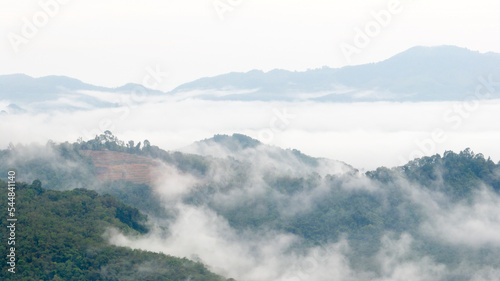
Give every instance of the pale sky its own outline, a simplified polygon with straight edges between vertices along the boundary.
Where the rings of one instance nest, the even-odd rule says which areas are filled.
[[[152,0],[28,0],[0,0],[0,74],[23,73],[36,77],[51,75],[67,75],[95,85],[114,87],[130,82],[140,83],[147,74],[146,68],[158,68],[169,74],[156,88],[166,90],[201,77],[212,76],[233,71],[248,71],[253,69],[270,70],[276,68],[301,71],[325,66],[334,67],[380,61],[414,46],[455,45],[483,52],[500,52],[500,41],[498,37],[500,26],[500,0],[461,1],[373,0],[367,1],[321,0],[170,0],[166,1]],[[355,44],[356,29],[371,32],[368,41]],[[340,48],[348,45],[358,48],[349,61]],[[43,8],[39,3],[49,3]],[[376,24],[376,14],[380,15]]]

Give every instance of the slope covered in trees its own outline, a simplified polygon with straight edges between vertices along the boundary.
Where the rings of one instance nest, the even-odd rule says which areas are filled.
[[[38,180],[30,184],[18,183],[16,189],[16,212],[17,216],[16,239],[16,252],[17,262],[15,275],[3,269],[0,273],[0,280],[201,280],[221,281],[226,279],[209,272],[202,264],[161,254],[113,246],[104,238],[107,229],[114,228],[131,235],[148,232],[145,224],[147,218],[136,209],[128,206],[109,195],[100,196],[94,191],[79,189],[68,191],[44,190]],[[0,209],[7,210],[7,183],[0,180]],[[2,244],[7,244],[6,232],[2,231]],[[7,220],[1,220],[2,229],[6,229]],[[2,256],[7,256],[7,249],[2,247]]]
[[[268,146],[242,135],[225,136],[217,135],[212,139],[201,141],[194,146],[192,154],[165,151],[144,140],[144,146],[130,141],[126,145],[107,131],[93,140],[74,143],[50,144],[44,147],[14,147],[0,152],[0,172],[4,173],[9,167],[14,167],[28,180],[40,178],[49,189],[79,188],[86,185],[102,194],[110,194],[148,214],[162,228],[161,239],[172,239],[172,231],[181,237],[184,230],[175,229],[182,221],[186,210],[214,215],[208,221],[212,227],[214,221],[223,220],[224,231],[236,236],[251,237],[258,242],[263,233],[289,234],[298,240],[285,253],[298,255],[316,247],[347,241],[350,251],[344,255],[350,267],[360,272],[367,272],[378,277],[384,269],[379,260],[386,246],[388,237],[411,240],[409,261],[426,259],[448,270],[446,277],[438,280],[470,280],[481,268],[496,268],[500,261],[500,245],[489,232],[479,233],[471,225],[481,225],[485,230],[497,229],[496,214],[500,209],[500,165],[468,149],[458,153],[452,152],[416,159],[401,167],[387,168],[383,167],[364,173],[340,162],[310,157],[295,150],[287,150]],[[165,180],[154,186],[146,183],[133,182],[122,179],[115,181],[100,181],[94,160],[87,157],[89,150],[96,154],[112,152],[129,155],[125,159],[141,158],[161,162],[167,170]],[[254,260],[261,258],[256,246]],[[206,257],[200,257],[204,262],[211,261]],[[194,246],[192,254],[198,255]],[[137,227],[129,223],[128,228]],[[467,273],[462,269],[467,265]]]

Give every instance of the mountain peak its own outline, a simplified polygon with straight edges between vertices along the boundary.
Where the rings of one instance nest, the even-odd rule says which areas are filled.
[[[478,83],[478,77],[490,75],[500,76],[500,54],[492,53],[482,53],[455,46],[444,45],[435,47],[416,46],[400,53],[384,61],[380,62],[334,69],[326,67],[300,72],[295,72],[277,69],[265,72],[255,70],[244,73],[231,73],[208,78],[204,78],[179,86],[170,93],[175,94],[181,92],[197,92],[200,99],[219,100],[249,100],[268,101],[272,100],[289,101],[304,100],[336,102],[407,101],[415,102],[426,101],[443,101],[462,100],[475,89]],[[228,93],[224,95],[216,94],[222,91]]]
[[[420,61],[434,61],[443,62],[460,61],[458,62],[480,60],[485,54],[465,48],[449,45],[443,45],[441,46],[417,46],[413,47],[394,56],[380,63],[390,63],[396,61],[400,64],[405,63],[410,63]]]
[[[74,93],[82,90],[114,92],[117,91],[131,92],[135,90],[145,91],[155,94],[163,94],[163,92],[149,89],[141,85],[130,83],[118,88],[110,88],[92,85],[71,77],[54,75],[47,76],[36,78],[23,74],[10,74],[8,75],[0,75],[0,99],[23,103],[44,102],[57,99],[63,94],[68,93]]]
[[[452,45],[442,45],[438,46],[415,46],[401,53],[412,54],[430,55],[437,54],[460,54],[475,53],[479,54],[479,52],[475,51],[465,48]]]
[[[224,135],[218,134],[213,137],[209,139],[206,139],[200,142],[209,143],[216,143],[224,146],[231,151],[237,151],[243,149],[250,148],[254,148],[262,144],[261,142],[246,135],[240,134],[235,133],[230,136],[228,135]]]

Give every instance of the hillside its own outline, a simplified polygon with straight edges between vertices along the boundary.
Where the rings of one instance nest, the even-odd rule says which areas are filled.
[[[82,156],[91,158],[95,169],[97,178],[102,181],[127,181],[138,184],[146,184],[151,185],[157,175],[155,175],[155,171],[160,164],[160,162],[151,158],[128,153],[105,150],[101,151],[81,150],[80,152]]]
[[[207,265],[218,274],[235,277],[239,280],[284,280],[288,275],[303,276],[302,269],[318,249],[328,249],[317,266],[317,270],[308,272],[312,277],[303,280],[331,280],[331,268],[343,268],[352,280],[397,280],[398,270],[410,266],[418,280],[496,280],[489,278],[480,279],[492,269],[496,270],[500,261],[500,242],[496,231],[500,226],[497,215],[500,210],[500,164],[469,149],[456,153],[451,151],[413,160],[402,166],[391,168],[383,167],[364,173],[339,161],[310,157],[297,150],[269,146],[244,135],[219,135],[197,142],[186,148],[190,153],[165,151],[144,140],[145,146],[125,144],[109,132],[85,142],[56,144],[44,146],[18,146],[0,152],[0,174],[15,166],[20,177],[47,180],[47,188],[78,188],[61,194],[46,190],[47,200],[82,193],[81,187],[87,185],[101,194],[110,194],[145,213],[151,218],[152,231],[145,235],[138,235],[122,225],[122,231],[112,235],[113,245],[166,253],[181,257],[190,257]],[[163,178],[151,185],[139,182],[143,173],[162,161]],[[88,205],[77,202],[63,206],[58,214],[77,214]],[[141,219],[129,220],[124,224],[133,229]],[[108,198],[86,190],[89,197]],[[32,196],[24,193],[20,198]]]
[[[16,189],[16,225],[16,253],[17,261],[15,274],[9,273],[3,265],[0,275],[0,280],[148,280],[200,280],[221,281],[226,279],[209,272],[202,264],[161,254],[113,246],[108,243],[106,233],[113,228],[134,235],[147,232],[146,223],[148,219],[136,209],[128,206],[110,195],[100,196],[96,192],[83,189],[62,192],[42,189],[40,181],[36,181],[31,185],[18,183]],[[3,210],[7,210],[7,182],[0,181],[1,202],[0,206]],[[2,229],[6,229],[7,220],[1,220]],[[6,232],[2,231],[2,241],[6,244]],[[1,253],[5,258],[7,249],[2,247]]]

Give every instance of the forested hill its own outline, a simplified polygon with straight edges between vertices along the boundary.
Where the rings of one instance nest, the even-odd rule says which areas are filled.
[[[383,167],[364,173],[339,161],[310,157],[294,150],[268,146],[243,135],[219,136],[198,142],[187,148],[190,153],[165,151],[147,141],[140,143],[120,141],[108,131],[92,140],[39,146],[16,145],[0,152],[0,174],[7,174],[8,169],[16,167],[20,179],[29,182],[39,178],[48,190],[39,189],[39,183],[21,188],[19,193],[20,211],[30,215],[24,219],[27,228],[36,228],[36,236],[24,237],[34,247],[44,231],[37,223],[41,221],[48,233],[56,233],[57,241],[70,241],[56,247],[70,251],[68,255],[35,255],[27,264],[37,267],[36,258],[51,261],[34,269],[52,271],[59,262],[78,272],[83,259],[95,274],[129,274],[135,263],[138,267],[152,255],[102,244],[102,234],[106,225],[117,227],[127,236],[139,235],[119,245],[166,252],[180,256],[195,257],[218,273],[235,277],[239,280],[281,280],[277,278],[258,279],[249,277],[254,267],[269,267],[268,272],[273,272],[273,260],[287,261],[290,256],[307,259],[306,253],[320,246],[349,245],[348,250],[337,252],[352,271],[362,274],[346,280],[395,280],[391,274],[400,266],[411,263],[418,267],[418,273],[440,268],[440,275],[412,280],[497,280],[477,277],[500,264],[500,241],[496,232],[500,227],[497,217],[500,210],[500,164],[467,148],[459,153],[450,151],[413,160],[402,166],[390,168]],[[140,181],[140,177],[134,177],[134,169],[153,168],[153,163],[160,163],[156,167],[163,175],[153,184]],[[109,194],[148,215],[155,226],[149,235],[141,235],[144,218],[132,208],[126,207],[108,195],[97,194]],[[276,237],[293,237],[293,241],[279,249],[269,244]],[[387,257],[393,246],[405,242],[403,256]],[[36,252],[53,251],[52,243],[40,248],[29,248]],[[88,245],[99,245],[100,251],[88,251]],[[102,177],[102,168],[109,169],[111,177]],[[91,231],[81,225],[95,225],[96,221],[101,222]],[[483,225],[486,232],[478,232],[474,225]],[[115,254],[126,258],[126,263],[114,258]],[[157,260],[174,259],[156,255]],[[207,243],[206,236],[219,243]],[[67,232],[58,229],[61,224],[66,226]],[[293,263],[282,266],[294,270]],[[333,268],[325,264],[325,273]],[[82,186],[96,191],[84,191]],[[107,258],[99,256],[101,250]],[[306,280],[331,280],[322,278]]]
[[[94,191],[79,189],[68,191],[56,191],[43,189],[39,180],[30,185],[18,182],[15,190],[16,196],[15,204],[17,217],[16,228],[16,258],[15,274],[7,271],[5,262],[0,273],[0,280],[125,280],[177,280],[222,281],[226,279],[211,273],[201,264],[185,259],[177,258],[161,254],[110,245],[104,237],[107,229],[115,228],[130,235],[148,232],[146,225],[147,218],[136,209],[128,206],[110,195],[101,196]],[[7,183],[0,180],[0,208],[7,211]],[[2,244],[7,245],[7,232],[2,230]],[[7,257],[7,247],[2,247],[1,253],[2,257]],[[1,228],[6,230],[7,220],[1,219]]]

